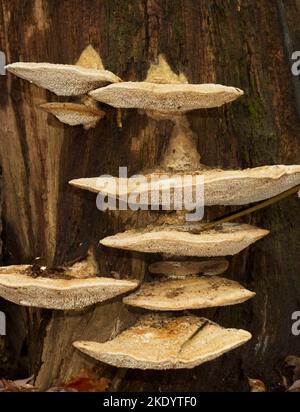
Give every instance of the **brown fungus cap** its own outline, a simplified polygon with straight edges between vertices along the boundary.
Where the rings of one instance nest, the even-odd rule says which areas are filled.
[[[216,276],[206,276],[196,277],[192,276],[184,279],[169,279],[143,283],[137,291],[123,298],[123,302],[128,305],[151,310],[168,311],[173,311],[193,309],[198,309],[239,304],[253,297],[256,294],[246,289],[237,282],[224,278]]]
[[[84,261],[74,264],[72,267],[64,269],[62,274],[59,272],[58,276],[51,277],[50,269],[48,276],[35,276],[34,271],[31,265],[15,265],[4,267],[0,267],[0,296],[5,299],[20,305],[51,309],[70,310],[83,308],[96,303],[104,301],[133,290],[138,286],[139,282],[135,280],[117,280],[112,278],[100,277],[94,275],[93,268],[89,268],[90,264]],[[85,277],[85,273],[91,273],[91,277]]]
[[[149,227],[142,229],[133,229],[104,238],[99,242],[104,246],[121,249],[149,253],[165,253],[178,256],[189,256],[208,257],[232,255],[236,254],[258,240],[267,235],[269,231],[245,224],[236,224],[228,223],[223,225],[217,230],[210,230],[197,233],[197,230],[201,230],[202,225],[198,224],[190,225],[186,227],[171,225]]]
[[[200,318],[192,315],[188,316],[173,317],[158,315],[148,315],[142,317],[135,325],[124,331],[112,340],[102,343],[83,341],[73,342],[75,347],[90,356],[105,363],[118,367],[144,369],[158,369],[162,370],[169,369],[192,368],[206,362],[214,359],[246,342],[251,338],[251,334],[245,330],[231,329],[224,328],[204,318]]]

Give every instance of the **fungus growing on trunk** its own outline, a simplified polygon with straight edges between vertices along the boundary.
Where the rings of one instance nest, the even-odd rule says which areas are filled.
[[[46,63],[19,62],[8,64],[5,68],[10,72],[21,78],[29,81],[42,88],[47,89],[59,96],[75,96],[82,95],[92,90],[109,83],[119,82],[122,80],[111,72],[103,68],[101,59],[94,49],[89,45],[83,52],[75,65],[71,65]]]
[[[163,200],[164,194],[170,192],[170,200],[167,205],[175,209],[174,193],[180,191],[191,190],[194,197],[199,184],[203,185],[205,195],[204,202],[205,206],[220,205],[242,205],[263,200],[281,193],[300,183],[300,165],[286,165],[264,166],[239,170],[225,170],[210,168],[200,163],[200,158],[194,134],[184,113],[191,110],[202,108],[217,107],[235,100],[244,93],[239,89],[215,84],[204,84],[196,85],[188,84],[186,79],[182,74],[176,75],[168,65],[164,58],[160,56],[158,65],[151,65],[145,82],[124,82],[107,86],[93,91],[88,94],[95,99],[115,107],[144,109],[148,115],[158,119],[168,119],[173,121],[174,126],[167,146],[157,168],[152,171],[140,172],[144,177],[143,182],[140,178],[121,178],[99,177],[74,179],[68,182],[72,185],[83,189],[117,198],[127,199],[132,195],[143,200],[143,204],[150,205],[153,186],[150,182],[159,180],[159,204],[164,205]],[[199,183],[199,177],[204,179]],[[188,180],[184,177],[189,174]]]
[[[198,232],[201,228],[201,224],[194,224],[187,227],[172,225],[156,226],[139,229],[132,229],[105,238],[100,241],[103,246],[147,253],[165,253],[178,256],[189,256],[208,257],[233,255],[238,253],[253,243],[267,235],[269,231],[245,224],[225,224],[217,230]]]
[[[102,119],[105,115],[105,112],[93,107],[88,106],[84,104],[77,103],[59,102],[54,102],[52,103],[45,103],[40,105],[41,108],[47,112],[55,116],[62,122],[72,126],[83,125],[85,129],[89,129],[95,127],[98,121]]]
[[[80,309],[112,298],[133,290],[137,288],[139,283],[137,280],[117,280],[113,278],[103,277],[97,276],[98,272],[97,266],[93,260],[89,258],[88,259],[78,262],[71,266],[63,267],[49,267],[34,265],[13,265],[4,267],[0,267],[0,296],[10,301],[20,305],[52,309],[69,310]]]
[[[45,63],[27,63],[19,62],[7,65],[6,69],[10,72],[41,87],[49,90],[59,96],[80,96],[79,102],[53,102],[40,105],[42,109],[54,115],[62,122],[72,126],[79,125],[83,125],[85,129],[94,128],[98,121],[104,117],[105,113],[97,108],[97,102],[88,96],[81,97],[91,90],[114,82],[119,82],[122,80],[108,70],[105,70],[100,56],[90,44],[83,51],[80,57],[75,65],[68,65]]]
[[[126,305],[152,310],[167,311],[174,311],[192,309],[198,309],[231,305],[241,303],[255,296],[255,293],[246,289],[237,282],[224,278],[216,276],[191,276],[184,279],[166,279],[145,283],[135,292],[122,299]]]
[[[192,368],[208,361],[212,360],[229,351],[247,342],[252,336],[249,332],[237,329],[226,329],[204,318],[200,318],[192,315],[188,316],[172,317],[165,315],[145,315],[135,325],[124,331],[112,340],[102,343],[83,341],[77,341],[72,344],[84,353],[105,363],[122,368],[155,369],[162,370],[169,369]]]
[[[137,108],[141,110],[158,112],[165,114],[175,114],[197,109],[204,109],[221,106],[234,100],[243,95],[243,91],[237,88],[225,86],[217,84],[158,84],[145,81],[143,82],[123,82],[119,84],[110,85],[102,88],[91,91],[89,95],[96,100],[117,108]]]
[[[75,96],[82,95],[96,88],[112,82],[118,82],[121,80],[112,73],[106,70],[100,70],[92,69],[71,65],[44,63],[37,63],[17,62],[6,66],[6,70],[21,78],[29,81],[42,88],[47,89],[59,96]]]
[[[104,177],[84,178],[74,179],[69,182],[73,186],[96,193],[102,193],[110,196],[124,199],[133,195],[137,198],[145,199],[148,205],[151,201],[151,192],[154,186],[149,183],[155,179],[159,179],[160,184],[159,189],[159,198],[160,204],[163,204],[163,198],[164,194],[170,192],[170,205],[174,208],[174,192],[179,191],[191,190],[194,197],[197,189],[197,176],[203,176],[204,194],[205,192],[204,202],[205,206],[222,205],[243,205],[267,199],[283,192],[299,184],[300,184],[300,165],[275,165],[273,166],[263,166],[250,169],[238,170],[223,170],[211,169],[195,171],[191,173],[191,179],[185,179],[184,177],[187,172],[167,172],[163,170],[158,170],[146,175],[144,183],[140,178],[133,177],[128,179]]]

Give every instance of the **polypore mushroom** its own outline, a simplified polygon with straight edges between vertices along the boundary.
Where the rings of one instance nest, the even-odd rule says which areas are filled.
[[[139,282],[136,280],[117,280],[113,278],[103,277],[96,276],[95,264],[88,259],[77,263],[70,267],[56,268],[38,267],[30,265],[13,265],[4,267],[0,267],[0,296],[19,305],[43,308],[65,310],[78,309],[104,301],[133,290],[138,286]]]
[[[92,98],[101,102],[117,108],[137,108],[150,111],[156,111],[162,113],[177,113],[184,112],[196,109],[218,107],[235,100],[243,94],[242,90],[232,87],[225,86],[218,84],[159,84],[144,82],[121,82],[123,83],[110,85],[99,89],[94,90],[89,93]]]
[[[225,272],[228,268],[229,265],[227,260],[223,259],[211,259],[213,260],[197,261],[161,261],[150,264],[148,268],[149,272],[156,275],[161,275],[165,276],[169,278],[178,279],[184,278],[190,276],[201,274],[210,275],[216,275]]]
[[[95,57],[95,53],[91,52],[91,46],[88,47],[81,56],[76,65],[70,65],[46,63],[17,62],[6,66],[6,70],[14,74],[23,79],[30,81],[38,86],[49,90],[59,96],[75,96],[82,95],[98,87],[111,83],[119,82],[122,80],[111,72],[103,69],[101,61]],[[80,67],[82,63],[86,67]]]
[[[300,183],[300,165],[288,165],[264,166],[250,169],[238,170],[228,170],[210,169],[201,165],[200,158],[192,131],[185,116],[179,115],[174,115],[174,104],[178,112],[190,110],[194,107],[179,103],[181,97],[176,96],[175,90],[184,90],[183,95],[188,102],[192,95],[198,98],[198,108],[217,106],[238,97],[243,94],[239,89],[217,85],[189,85],[183,74],[175,75],[161,55],[158,65],[151,65],[145,82],[132,82],[113,85],[94,91],[90,93],[93,97],[117,107],[137,107],[156,112],[165,111],[174,124],[169,143],[157,169],[151,173],[147,172],[143,177],[122,178],[102,177],[75,179],[70,181],[71,185],[87,190],[116,198],[128,199],[128,203],[143,206],[153,204],[153,193],[155,193],[155,202],[162,206],[166,206],[171,209],[176,209],[176,196],[180,198],[190,191],[194,200],[199,190],[204,193],[203,203],[207,206],[218,205],[241,205],[263,200],[277,195]],[[165,98],[168,94],[172,94],[173,89],[175,100]],[[195,88],[198,92],[192,93]],[[201,87],[205,92],[201,93]],[[120,89],[120,93],[115,92]]]
[[[118,85],[109,85],[104,88],[96,89],[89,93],[92,98],[101,102],[117,108],[138,108],[146,111],[170,114],[180,113],[196,109],[205,108],[218,107],[224,104],[232,101],[243,95],[243,91],[237,88],[225,86],[218,84],[188,84],[185,77],[177,77],[171,70],[162,56],[160,56],[158,67],[156,71],[151,66],[148,76],[144,82],[123,82]]]
[[[214,307],[232,305],[241,303],[253,297],[256,294],[246,289],[237,282],[225,278],[214,276],[202,276],[200,277],[192,276],[184,279],[169,279],[143,283],[138,291],[123,298],[123,302],[128,305],[151,310],[168,311],[174,311],[190,309],[197,309]]]
[[[245,224],[232,224],[228,223],[223,225],[217,230],[210,230],[197,233],[201,228],[201,224],[190,225],[189,229],[174,225],[166,226],[157,226],[140,229],[132,229],[112,236],[106,237],[99,242],[103,245],[110,247],[134,251],[149,253],[165,253],[180,256],[190,256],[207,257],[233,255],[238,253],[242,250],[263,237],[267,235],[269,231]]]
[[[165,198],[170,208],[174,207],[174,194],[190,190],[194,197],[202,182],[196,178],[203,177],[204,205],[208,206],[217,205],[242,205],[267,199],[277,195],[299,184],[300,184],[300,165],[275,165],[273,166],[265,166],[241,170],[200,170],[194,173],[189,177],[188,173],[177,173],[156,172],[146,175],[144,179],[131,177],[130,179],[107,177],[99,177],[74,179],[69,182],[73,186],[96,193],[102,193],[117,198],[126,198],[131,199],[132,204],[136,198],[136,204],[150,204],[154,190],[157,190],[158,194],[159,203],[164,206],[164,194],[170,194]]]
[[[206,319],[193,316],[170,317],[159,315],[148,315],[142,317],[135,325],[124,331],[112,340],[102,343],[83,341],[77,341],[72,344],[84,353],[98,360],[111,365],[124,368],[151,369],[163,370],[168,369],[193,368],[205,362],[212,360],[229,351],[245,343],[251,338],[251,334],[245,330],[229,329],[224,328]]]
[[[58,118],[62,122],[72,126],[83,125],[85,129],[95,127],[96,123],[105,116],[105,112],[93,107],[78,103],[58,102],[51,103],[45,103],[40,105],[41,108],[47,112],[52,114]]]

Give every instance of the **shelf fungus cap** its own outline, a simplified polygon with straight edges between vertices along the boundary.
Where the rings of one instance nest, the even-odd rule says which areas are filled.
[[[68,183],[76,187],[93,192],[100,192],[116,198],[126,196],[131,198],[131,204],[136,198],[140,204],[144,203],[148,204],[151,198],[152,188],[155,183],[159,196],[159,202],[163,205],[163,193],[170,193],[170,198],[166,197],[170,207],[174,207],[174,190],[181,192],[191,190],[194,197],[199,186],[204,184],[204,202],[206,206],[219,205],[242,205],[261,201],[277,195],[299,184],[300,184],[300,165],[273,165],[246,169],[242,170],[227,170],[213,169],[201,170],[189,173],[188,179],[185,178],[186,172],[156,172],[151,174],[147,174],[144,179],[131,177],[130,179],[107,177],[82,178],[72,180]],[[203,180],[198,179],[203,176]]]
[[[223,259],[210,259],[212,260],[198,261],[161,261],[153,263],[149,265],[148,269],[150,273],[155,274],[166,276],[170,278],[179,279],[184,278],[190,276],[201,274],[210,275],[216,275],[225,272],[228,268],[229,265],[227,260]]]
[[[216,84],[178,84],[174,83],[168,84],[158,84],[145,81],[146,82],[123,82],[118,84],[114,84],[94,90],[89,93],[92,98],[101,102],[117,108],[135,108],[147,111],[163,113],[177,114],[197,109],[204,109],[222,106],[222,105],[233,101],[243,95],[243,91],[237,88]]]
[[[59,96],[73,96],[82,95],[94,89],[110,83],[121,82],[120,78],[115,75],[111,72],[106,70],[88,68],[77,65],[70,65],[46,63],[17,62],[6,66],[6,69],[10,72],[21,78],[29,81],[42,88],[47,89]]]
[[[255,293],[248,290],[235,281],[220,277],[214,276],[202,276],[200,277],[191,277],[183,279],[169,279],[143,283],[137,291],[123,298],[123,302],[128,305],[151,310],[168,311],[172,311],[207,308],[232,305],[241,303],[253,297]]]
[[[135,289],[139,283],[135,280],[118,280],[111,278],[92,276],[94,277],[79,277],[79,273],[84,274],[85,264],[75,264],[73,268],[65,270],[64,278],[34,277],[28,274],[31,267],[30,265],[15,265],[4,267],[0,267],[0,296],[5,299],[20,305],[43,308],[66,310],[80,309],[107,300]],[[68,279],[68,275],[73,276]]]
[[[104,238],[99,242],[104,246],[122,249],[147,253],[163,253],[180,256],[216,257],[236,254],[258,240],[267,235],[269,231],[245,224],[226,223],[216,229],[211,230],[201,231],[202,224],[197,224],[186,226],[156,226],[139,229],[133,229]]]
[[[45,103],[40,105],[41,108],[47,112],[53,115],[62,122],[72,126],[83,125],[85,129],[87,129],[95,127],[98,121],[102,119],[105,115],[105,113],[98,109],[88,106],[84,104],[63,102],[54,102],[50,103]]]
[[[95,90],[89,93],[93,98],[102,102],[118,108],[135,108],[147,111],[149,115],[154,113],[169,114],[177,114],[195,109],[217,107],[234,100],[243,94],[242,90],[217,84],[188,84],[188,80],[182,72],[178,74],[174,73],[163,55],[159,55],[157,64],[151,64],[144,82],[124,82],[119,86],[113,87],[113,85],[100,89]]]
[[[165,315],[149,315],[141,317],[135,325],[124,331],[112,340],[102,343],[83,341],[77,341],[72,344],[86,354],[102,362],[118,367],[127,368],[164,370],[170,369],[193,368],[208,361],[212,360],[233,349],[245,343],[251,338],[251,334],[245,330],[231,329],[224,328],[206,319],[193,316],[170,317]]]

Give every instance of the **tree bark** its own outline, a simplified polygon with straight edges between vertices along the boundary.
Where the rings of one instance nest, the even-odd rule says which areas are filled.
[[[223,108],[191,112],[187,116],[197,138],[203,164],[225,168],[243,168],[269,164],[300,164],[299,146],[300,120],[296,98],[300,80],[292,77],[288,44],[296,51],[300,43],[300,33],[296,26],[300,16],[300,1],[200,0],[56,0],[0,0],[0,49],[6,53],[7,62],[24,61],[73,64],[89,43],[100,53],[105,67],[125,80],[143,80],[151,62],[157,61],[158,53],[164,53],[173,70],[183,72],[191,83],[219,83],[244,89],[245,95],[236,102]],[[130,174],[157,165],[171,133],[170,121],[154,121],[135,110],[122,111],[122,128],[118,123],[116,110],[106,107],[106,117],[92,130],[65,126],[39,109],[38,104],[47,101],[57,101],[57,97],[18,78],[8,75],[0,77],[0,143],[1,164],[3,171],[3,243],[5,264],[32,262],[38,255],[45,264],[62,264],[84,255],[91,244],[96,247],[102,275],[109,275],[111,271],[142,276],[148,263],[161,257],[133,254],[97,247],[99,239],[128,227],[144,225],[156,219],[158,213],[102,213],[96,209],[95,195],[68,186],[69,179],[105,174],[118,175],[118,166],[128,166]],[[118,370],[96,362],[72,348],[72,341],[89,339],[104,341],[118,333],[134,320],[139,311],[129,310],[118,299],[77,312],[50,311],[22,308],[6,303],[10,321],[19,327],[12,326],[11,347],[15,360],[25,356],[28,361],[28,374],[34,373],[38,387],[44,388],[64,382],[85,368],[96,367],[98,375],[111,377],[114,390],[180,390],[209,391],[248,390],[246,376],[261,378],[272,389],[280,379],[277,368],[281,359],[288,354],[299,355],[299,338],[291,334],[291,313],[299,309],[300,285],[298,281],[300,250],[298,200],[293,196],[244,220],[271,230],[271,235],[230,260],[229,277],[256,291],[255,299],[241,305],[205,311],[196,311],[225,326],[248,329],[254,338],[241,349],[231,352],[217,360],[191,370],[151,372]],[[212,218],[234,208],[213,207],[206,210],[207,217]],[[11,374],[20,369],[20,362],[16,362]]]

